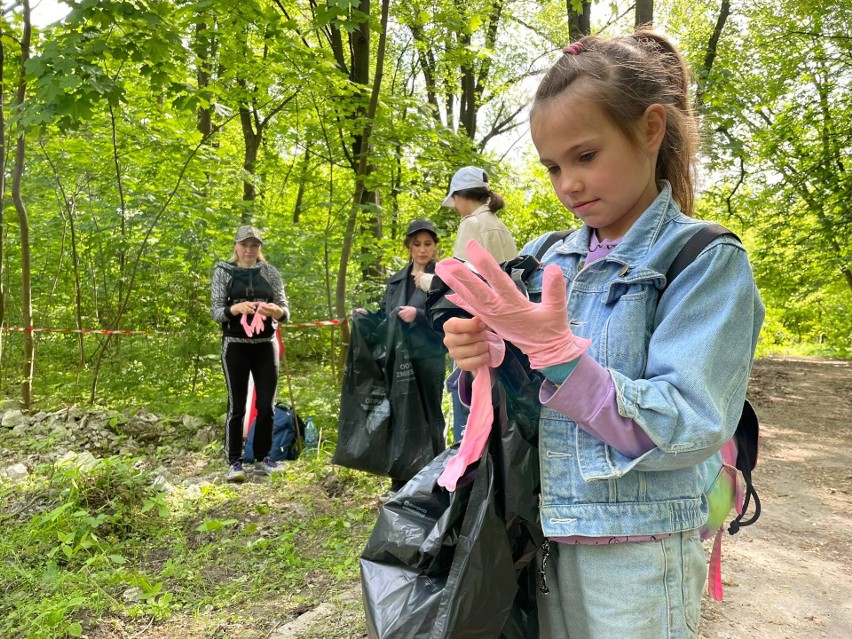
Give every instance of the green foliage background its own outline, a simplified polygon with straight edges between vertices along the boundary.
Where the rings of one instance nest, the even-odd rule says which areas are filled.
[[[82,403],[147,405],[213,415],[224,411],[217,328],[208,317],[208,285],[214,261],[229,256],[233,229],[246,220],[265,231],[265,256],[283,272],[295,322],[337,318],[337,279],[344,279],[344,308],[376,305],[386,276],[404,260],[399,231],[414,217],[430,217],[441,231],[443,252],[450,253],[457,214],[439,206],[453,169],[470,162],[486,167],[508,206],[502,216],[521,244],[544,232],[576,225],[554,196],[526,136],[526,108],[539,73],[555,60],[568,32],[564,3],[391,3],[384,67],[371,126],[367,172],[358,172],[356,142],[367,133],[368,103],[379,53],[380,5],[367,16],[356,2],[317,5],[294,0],[93,2],[73,2],[67,19],[37,32],[26,71],[26,100],[14,109],[11,92],[20,72],[20,11],[2,17],[5,122],[8,141],[24,135],[28,150],[22,193],[29,214],[35,327],[135,329],[154,332],[142,337],[37,333],[34,388],[37,405]],[[694,78],[703,89],[700,216],[725,222],[745,239],[768,311],[760,352],[791,351],[848,356],[852,326],[849,242],[850,72],[849,2],[813,3],[764,0],[732,8],[711,70]],[[665,2],[655,6],[659,28],[677,40],[695,68],[700,71],[720,6],[710,0],[699,3]],[[342,334],[333,328],[286,329],[287,358],[297,388],[310,371],[321,370],[330,388],[336,384]],[[2,326],[21,326],[20,229],[7,184],[2,203]],[[2,332],[0,394],[15,398],[22,379],[22,336]],[[630,14],[614,21],[600,5],[597,28],[610,33],[630,31]],[[466,78],[476,79],[473,105],[462,100]],[[364,33],[369,33],[369,60],[354,54]],[[363,179],[369,198],[353,204],[356,181]],[[245,152],[253,135],[259,141],[256,160],[249,163]],[[475,110],[475,131],[463,123],[464,108]],[[10,169],[14,144],[6,144],[6,172]],[[341,263],[342,248],[351,240],[352,254]],[[353,236],[345,228],[351,214],[356,217]]]

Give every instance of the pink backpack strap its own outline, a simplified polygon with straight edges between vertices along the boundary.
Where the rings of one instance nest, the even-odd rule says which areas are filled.
[[[710,558],[708,573],[708,595],[715,601],[723,600],[723,590],[721,566],[722,558],[722,540],[724,533],[724,525],[716,531]],[[736,467],[736,461],[738,452],[736,443],[733,438],[722,447],[722,472],[728,474],[734,486],[734,506],[740,515],[743,509],[744,493],[743,484],[740,480]]]
[[[738,514],[742,514],[744,499],[744,490],[743,483],[740,479],[737,470],[737,463],[738,450],[736,442],[733,437],[722,447],[722,457],[723,465],[727,468],[735,487],[735,507]]]
[[[710,558],[708,574],[708,594],[713,600],[718,601],[723,600],[723,589],[721,569],[723,528],[720,528],[716,533]]]

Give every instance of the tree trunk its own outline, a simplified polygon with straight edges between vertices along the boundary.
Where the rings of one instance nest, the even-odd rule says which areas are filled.
[[[256,189],[254,183],[256,171],[256,163],[262,137],[262,131],[254,129],[252,121],[255,114],[246,106],[242,105],[239,109],[244,145],[244,155],[243,168],[245,172],[243,183],[243,202],[253,204],[256,198]],[[242,213],[242,224],[251,224],[252,211],[250,206],[246,206]]]
[[[719,13],[716,24],[707,45],[707,47],[702,68],[698,70],[696,91],[694,109],[700,113],[703,109],[704,95],[707,87],[708,79],[713,67],[716,57],[718,44],[730,13],[730,4],[729,0],[722,0]]]
[[[305,151],[300,170],[300,177],[298,185],[297,195],[293,213],[293,223],[298,225],[304,198],[305,186],[307,178],[310,161],[310,146],[306,146]]]
[[[353,202],[347,221],[341,253],[335,292],[335,304],[338,317],[344,317],[346,313],[346,285],[348,265],[351,256],[358,214],[365,196],[365,186],[368,167],[368,152],[373,120],[376,114],[380,89],[383,75],[383,67],[385,54],[387,25],[389,8],[389,0],[382,0],[381,17],[381,30],[371,97],[367,110],[363,132],[359,137],[360,144],[358,149]],[[343,325],[344,341],[348,338],[347,326]]]
[[[0,368],[2,368],[2,363],[5,339],[5,333],[1,330],[5,323],[5,299],[4,274],[4,242],[5,234],[1,231],[5,228],[5,218],[4,214],[5,208],[6,166],[6,132],[5,109],[5,77],[4,73],[5,57],[5,49],[2,38],[4,34],[0,28]]]
[[[33,332],[31,273],[31,256],[29,240],[29,224],[27,212],[21,193],[21,186],[26,157],[26,142],[25,131],[21,128],[18,132],[13,173],[12,196],[18,216],[21,241],[21,262],[22,300],[24,352],[22,391],[22,402],[25,408],[32,406],[33,394],[34,348]],[[26,98],[26,64],[29,58],[31,38],[31,18],[29,0],[21,0],[23,11],[23,29],[20,45],[21,52],[20,73],[15,103],[15,109],[22,107]]]
[[[194,50],[197,60],[196,78],[198,89],[203,90],[209,86],[210,74],[210,40],[211,36],[208,30],[206,21],[200,15],[195,26]],[[203,136],[209,136],[212,131],[212,111],[210,106],[200,106],[197,111],[197,129]]]
[[[653,0],[636,0],[635,7],[635,27],[648,27],[652,26],[653,22],[654,5]]]
[[[569,26],[569,41],[574,42],[582,37],[591,33],[591,2],[583,2],[581,12],[577,13],[573,8],[572,0],[566,0],[567,11]]]

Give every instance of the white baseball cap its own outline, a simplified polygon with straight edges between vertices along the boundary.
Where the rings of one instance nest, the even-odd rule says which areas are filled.
[[[451,180],[449,192],[441,206],[452,208],[454,203],[452,197],[455,192],[469,189],[482,188],[490,191],[490,186],[488,180],[488,174],[483,169],[473,166],[467,166],[458,170],[453,176]]]

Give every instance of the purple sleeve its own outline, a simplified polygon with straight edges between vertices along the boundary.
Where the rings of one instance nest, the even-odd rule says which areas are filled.
[[[614,383],[608,371],[586,353],[565,381],[559,387],[549,381],[544,382],[540,391],[540,398],[542,405],[558,412],[575,421],[580,428],[629,457],[636,458],[653,449],[655,445],[642,428],[632,420],[619,414]]]

